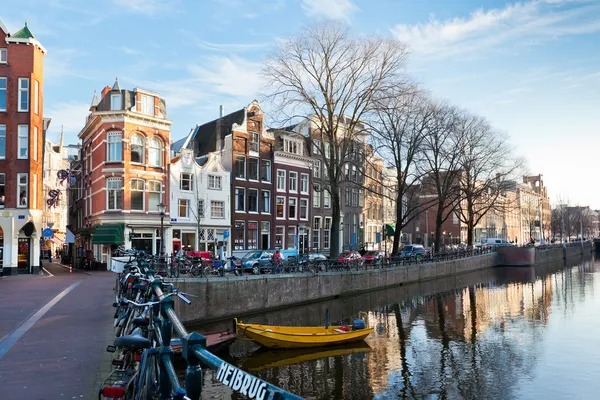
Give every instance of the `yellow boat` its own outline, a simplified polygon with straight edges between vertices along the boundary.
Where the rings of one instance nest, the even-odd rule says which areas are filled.
[[[304,348],[337,345],[364,340],[374,329],[370,328],[352,330],[347,330],[346,326],[326,326],[308,327],[279,326],[252,324],[245,324],[235,319],[237,337],[245,337],[263,346],[270,348]]]

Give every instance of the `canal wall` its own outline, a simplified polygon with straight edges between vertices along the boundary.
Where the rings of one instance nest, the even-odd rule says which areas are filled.
[[[593,250],[593,244],[590,242],[585,242],[583,246],[579,245],[573,245],[566,247],[562,247],[552,248],[544,250],[540,250],[536,251],[535,258],[535,262],[536,264],[554,260],[565,259],[570,259],[572,258],[590,254]]]

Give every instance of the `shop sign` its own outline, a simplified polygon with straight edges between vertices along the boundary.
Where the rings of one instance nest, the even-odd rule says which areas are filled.
[[[25,219],[25,215],[18,215],[18,219],[21,220]]]

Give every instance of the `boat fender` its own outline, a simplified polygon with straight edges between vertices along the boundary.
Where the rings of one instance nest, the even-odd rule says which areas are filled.
[[[352,329],[354,330],[358,330],[365,329],[365,321],[361,319],[355,319],[353,322]]]

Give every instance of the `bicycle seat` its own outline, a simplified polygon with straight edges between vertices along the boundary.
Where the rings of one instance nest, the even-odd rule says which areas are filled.
[[[149,320],[144,317],[139,317],[132,320],[133,325],[137,327],[146,326],[150,325],[149,324]]]
[[[150,340],[146,338],[141,335],[141,328],[137,327],[131,334],[126,336],[122,336],[115,339],[114,344],[117,347],[124,347],[129,348],[135,350],[139,350],[152,347],[151,346]]]

